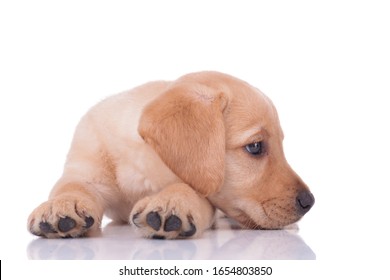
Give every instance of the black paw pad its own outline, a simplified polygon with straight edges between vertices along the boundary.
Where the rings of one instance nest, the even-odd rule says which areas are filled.
[[[60,218],[58,225],[58,227],[59,231],[63,232],[67,232],[71,230],[76,227],[76,223],[75,220],[69,217],[64,217],[66,218]]]
[[[185,231],[181,233],[180,234],[181,237],[189,237],[193,236],[196,232],[197,230],[195,224],[194,225],[192,216],[188,216],[188,221],[190,225],[190,229],[187,231]]]
[[[160,229],[161,225],[161,219],[160,215],[156,212],[149,212],[146,217],[146,221],[149,226],[151,226],[154,230],[158,231]]]
[[[94,222],[94,218],[92,217],[87,217],[86,219],[85,217],[85,221],[86,223],[85,228],[87,228],[87,229],[93,226]]]
[[[52,225],[47,222],[40,222],[39,227],[42,232],[46,234],[49,233],[56,233],[56,232],[52,226]]]
[[[170,215],[172,216],[168,217],[165,223],[164,227],[164,231],[168,232],[171,231],[176,231],[180,229],[182,225],[182,222],[180,218],[175,215]]]
[[[195,225],[191,223],[190,226],[191,226],[190,230],[180,233],[180,236],[183,237],[189,237],[193,236],[196,232],[196,227]]]

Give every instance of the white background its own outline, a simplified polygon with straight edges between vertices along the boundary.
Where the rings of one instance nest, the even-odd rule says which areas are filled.
[[[256,86],[271,98],[278,109],[285,135],[285,150],[289,162],[311,188],[316,198],[316,205],[301,223],[300,234],[317,255],[317,264],[308,267],[331,274],[334,268],[344,275],[389,276],[384,265],[389,250],[388,231],[388,213],[390,121],[390,10],[386,1],[243,1],[0,1],[0,109],[1,219],[0,258],[9,262],[10,267],[6,272],[17,268],[15,262],[27,259],[26,247],[33,237],[26,232],[26,219],[33,208],[46,199],[51,187],[60,175],[74,129],[79,119],[90,106],[107,96],[155,79],[175,79],[185,73],[202,70],[215,70],[232,74]],[[25,274],[34,273],[33,265],[29,264]],[[294,273],[305,276],[305,269]]]

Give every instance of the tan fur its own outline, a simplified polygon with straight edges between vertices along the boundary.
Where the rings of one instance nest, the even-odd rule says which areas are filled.
[[[150,144],[168,166],[185,182],[192,186],[202,195],[206,196],[219,190],[223,182],[224,172],[225,140],[225,132],[223,116],[223,111],[225,107],[223,93],[212,91],[206,86],[198,86],[192,90],[187,83],[181,84],[180,83],[160,96],[145,108],[140,122],[139,131],[146,143]]]
[[[173,82],[153,82],[109,98],[92,108],[82,119],[76,130],[62,176],[53,189],[48,201],[37,207],[29,217],[28,226],[31,233],[48,237],[78,236],[98,227],[104,213],[114,219],[133,223],[144,236],[172,238],[198,236],[212,224],[215,206],[245,226],[253,228],[279,228],[296,221],[302,216],[296,209],[296,199],[297,193],[308,188],[291,168],[285,159],[282,146],[283,135],[275,108],[270,100],[257,89],[236,78],[216,72],[201,72],[187,75]],[[262,140],[266,147],[266,154],[258,157],[250,154],[245,150],[245,146]],[[77,225],[66,232],[61,232],[57,226],[64,217],[71,217]],[[180,229],[165,231],[164,226],[172,215],[180,219]],[[153,230],[148,213],[158,213],[162,227]],[[87,229],[85,220],[91,216],[95,223]],[[196,227],[196,233],[187,234]],[[47,232],[48,223],[52,230]]]

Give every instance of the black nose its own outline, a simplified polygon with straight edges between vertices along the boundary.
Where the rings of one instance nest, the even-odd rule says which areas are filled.
[[[303,215],[309,211],[314,204],[315,200],[313,195],[311,192],[304,190],[306,191],[300,191],[297,196],[296,199],[297,211],[302,215]]]

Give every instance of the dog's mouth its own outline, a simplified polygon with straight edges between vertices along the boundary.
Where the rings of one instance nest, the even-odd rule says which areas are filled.
[[[236,220],[238,222],[245,228],[257,230],[265,229],[265,228],[255,222],[248,214],[243,211],[239,209],[235,209],[235,214],[232,218]]]
[[[295,202],[295,199],[288,197],[281,198],[272,198],[265,201],[257,201],[252,199],[238,200],[231,203],[231,207],[225,207],[226,205],[217,204],[218,200],[213,203],[228,216],[232,219],[239,223],[241,227],[249,229],[262,230],[274,230],[281,229],[299,220],[303,216],[297,213]]]
[[[244,227],[248,229],[265,230],[269,229],[270,230],[282,229],[285,226],[295,222],[299,219],[289,207],[284,208],[282,207],[276,207],[276,209],[274,204],[271,208],[263,204],[261,208],[262,209],[261,213],[257,212],[250,211],[249,213],[239,208],[235,208],[229,215]],[[253,219],[253,215],[258,215],[254,218]]]

